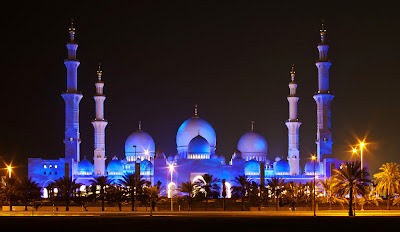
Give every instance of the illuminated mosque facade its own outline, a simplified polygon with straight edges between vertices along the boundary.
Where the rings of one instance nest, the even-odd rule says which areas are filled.
[[[78,45],[75,40],[75,29],[72,23],[69,29],[70,40],[67,44],[68,58],[64,61],[67,71],[67,89],[62,95],[65,102],[65,157],[56,159],[28,158],[28,175],[42,187],[44,196],[46,195],[46,186],[58,178],[65,176],[72,177],[79,183],[83,184],[83,189],[90,184],[90,180],[97,176],[107,176],[111,181],[118,182],[123,175],[138,172],[143,178],[155,185],[159,180],[169,195],[171,189],[175,189],[182,182],[201,180],[202,175],[209,174],[221,180],[224,179],[228,190],[233,184],[234,178],[240,175],[245,175],[259,183],[266,183],[270,177],[282,177],[288,181],[305,182],[313,180],[315,173],[318,178],[330,177],[334,168],[338,168],[342,161],[331,157],[332,151],[331,112],[331,102],[334,96],[329,91],[329,70],[331,63],[328,59],[327,53],[329,47],[325,40],[326,32],[323,27],[320,31],[321,40],[317,47],[319,52],[319,59],[316,63],[318,70],[318,91],[314,96],[317,106],[317,133],[316,137],[317,153],[315,166],[311,160],[301,169],[300,164],[300,156],[308,160],[309,154],[299,154],[299,131],[301,123],[297,116],[297,103],[299,99],[296,93],[295,71],[293,66],[290,73],[289,92],[288,100],[289,106],[289,118],[285,123],[288,129],[288,150],[287,159],[279,157],[273,158],[268,153],[268,145],[266,139],[260,133],[255,131],[253,121],[249,131],[241,136],[237,145],[237,149],[233,154],[231,160],[226,160],[224,156],[216,155],[217,137],[212,125],[198,116],[196,104],[194,116],[183,122],[177,131],[176,138],[177,154],[168,156],[156,149],[156,145],[152,137],[143,130],[140,122],[137,130],[127,137],[125,144],[125,159],[120,160],[115,156],[110,158],[106,166],[105,130],[108,123],[104,116],[104,102],[106,98],[103,92],[104,84],[100,67],[97,73],[98,78],[95,83],[96,93],[94,97],[96,118],[92,121],[94,129],[94,140],[93,163],[85,157],[81,159],[80,151],[79,112],[79,103],[83,96],[77,89],[77,70],[80,63],[76,56]]]

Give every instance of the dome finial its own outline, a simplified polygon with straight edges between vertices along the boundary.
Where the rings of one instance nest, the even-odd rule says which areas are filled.
[[[321,44],[325,44],[326,30],[324,27],[324,20],[322,20],[320,33],[321,39]]]
[[[197,104],[195,104],[195,117],[199,117],[198,116]]]
[[[138,126],[138,130],[141,131],[142,130],[141,127],[141,121],[139,121]]]
[[[70,40],[72,43],[74,40],[75,30],[74,25],[74,21],[72,17],[70,22],[71,24],[69,28]]]
[[[101,81],[102,73],[101,68],[101,64],[99,61],[97,74],[98,78],[98,81]]]
[[[254,131],[254,121],[251,121],[251,131]]]
[[[290,71],[291,77],[291,81],[294,82],[295,77],[294,64],[292,64],[291,73]]]
[[[198,135],[200,135],[200,130],[198,130]]]

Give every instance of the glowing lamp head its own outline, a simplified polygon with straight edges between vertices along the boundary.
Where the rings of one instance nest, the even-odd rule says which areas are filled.
[[[352,151],[354,153],[358,152],[357,151],[357,149],[353,148]]]
[[[172,173],[174,170],[174,166],[173,165],[169,165],[169,169]]]
[[[12,168],[11,166],[7,166],[8,171],[11,172]]]
[[[363,143],[362,141],[360,144],[361,147],[364,147],[365,145],[364,141]]]
[[[316,160],[316,156],[311,156],[312,161],[313,160]]]

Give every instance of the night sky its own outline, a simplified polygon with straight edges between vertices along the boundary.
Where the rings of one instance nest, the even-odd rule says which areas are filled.
[[[291,64],[295,64],[297,91],[300,98],[298,105],[299,118],[303,123],[300,128],[300,157],[303,165],[316,149],[316,104],[312,96],[317,90],[317,70],[315,63],[318,58],[317,46],[321,19],[325,20],[331,65],[330,72],[330,90],[335,96],[332,104],[333,156],[342,159],[351,159],[350,145],[365,137],[368,151],[364,153],[370,164],[371,172],[375,174],[381,164],[387,162],[399,162],[400,147],[398,143],[400,136],[399,78],[400,62],[399,26],[400,18],[397,11],[370,5],[365,8],[328,8],[299,8],[295,6],[276,7],[270,4],[248,4],[244,2],[206,3],[199,1],[176,2],[168,1],[119,2],[114,5],[90,4],[85,1],[60,5],[35,3],[8,6],[2,16],[2,51],[3,57],[0,90],[3,96],[1,103],[0,158],[5,162],[13,162],[19,175],[27,175],[27,157],[57,159],[64,156],[64,102],[60,94],[66,90],[66,69],[63,62],[67,57],[68,28],[71,16],[75,19],[76,39],[79,45],[77,55],[81,63],[78,70],[78,88],[84,96],[80,104],[81,157],[86,156],[92,163],[94,141],[92,121],[95,117],[94,99],[97,64],[101,61],[105,86],[105,117],[109,123],[106,129],[106,147],[107,163],[114,155],[124,159],[124,144],[127,137],[138,128],[138,121],[142,120],[142,128],[154,138],[157,149],[162,149],[167,155],[176,153],[175,136],[179,125],[194,114],[194,105],[198,104],[199,116],[211,123],[217,133],[217,153],[230,158],[241,135],[250,129],[251,121],[255,120],[255,130],[265,136],[269,146],[268,159],[273,160],[277,156],[287,156],[287,129],[284,123],[288,116],[288,99]]]

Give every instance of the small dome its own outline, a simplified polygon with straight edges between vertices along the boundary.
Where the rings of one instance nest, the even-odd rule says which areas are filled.
[[[196,137],[199,133],[208,141],[210,146],[212,147],[216,147],[216,134],[211,124],[204,120],[198,117],[192,117],[182,123],[177,132],[176,139],[176,143],[178,148],[183,147],[187,147],[192,139]]]
[[[219,158],[221,159],[221,161],[225,162],[226,159],[225,158],[222,154]]]
[[[311,160],[307,162],[305,166],[305,173],[308,175],[313,175],[314,173],[314,162],[315,161]],[[315,164],[315,172],[317,175],[320,171],[319,163],[317,161]]]
[[[109,175],[122,175],[123,171],[123,165],[121,161],[115,156],[114,156],[112,160],[113,161],[110,161],[107,167],[107,171]]]
[[[155,144],[153,139],[149,134],[142,130],[138,130],[129,135],[125,143],[125,151],[126,155],[130,155],[134,156],[135,150],[134,146],[136,146],[136,153],[138,154],[142,153],[142,154],[146,153],[146,152],[151,154],[155,152]]]
[[[205,138],[200,135],[195,136],[190,142],[188,146],[188,153],[195,154],[210,154],[210,146],[208,142]]]
[[[180,155],[178,154],[177,154],[174,156],[174,160],[176,160],[180,159]]]
[[[94,171],[92,163],[85,158],[79,162],[78,165],[78,174],[83,175],[91,175]]]
[[[290,172],[290,167],[288,162],[282,159],[282,160],[279,161],[275,163],[274,168],[275,175],[276,174],[286,174]]]
[[[272,162],[268,159],[266,159],[265,162],[265,164],[272,164],[274,162]]]
[[[277,156],[275,159],[275,162],[279,162],[281,159],[282,158]]]
[[[215,154],[210,158],[213,159],[218,159],[219,158],[217,154]]]
[[[250,131],[241,136],[238,143],[237,148],[239,150],[243,153],[263,153],[267,156],[268,146],[266,139],[260,134],[254,131]]]
[[[249,160],[251,161],[246,162],[245,167],[245,174],[248,175],[259,175],[260,171],[260,166],[258,162],[254,160]]]
[[[241,151],[237,150],[236,150],[233,155],[232,158],[233,159],[242,159],[242,155]]]
[[[169,155],[171,156],[168,156],[167,160],[169,161],[173,161],[174,160],[174,156],[173,155]]]

